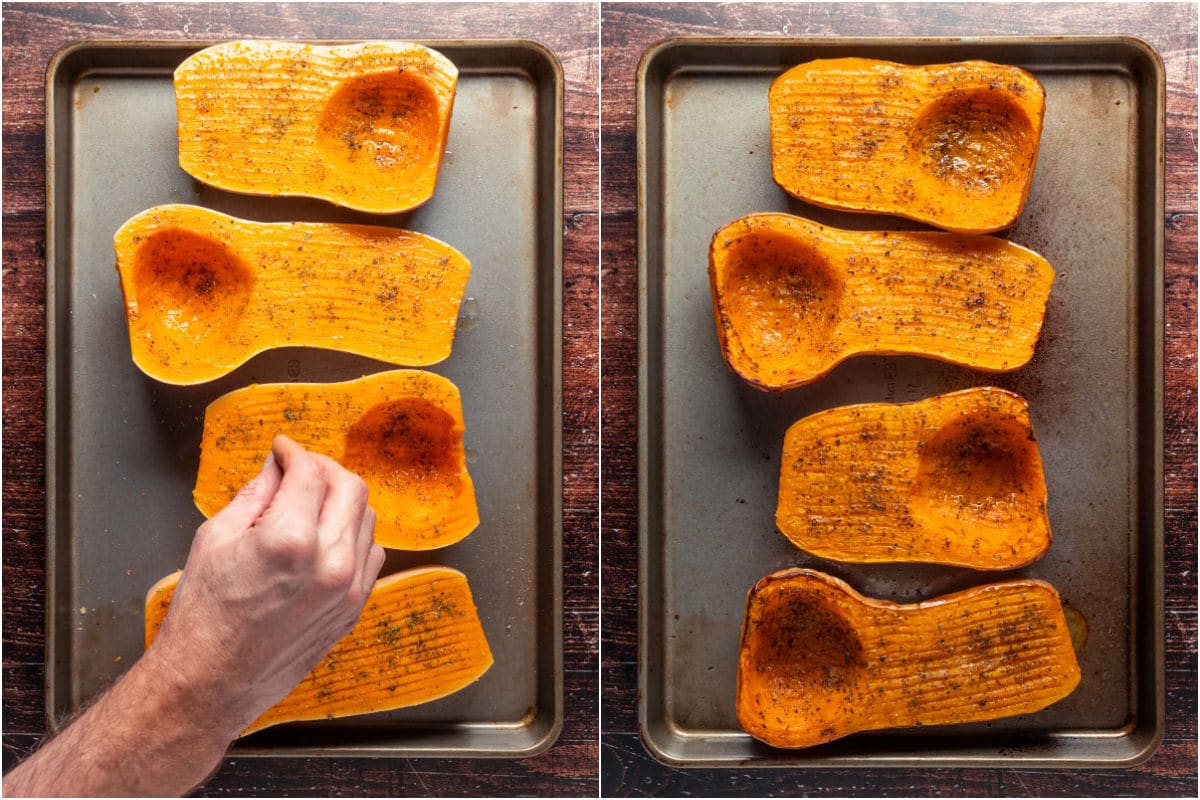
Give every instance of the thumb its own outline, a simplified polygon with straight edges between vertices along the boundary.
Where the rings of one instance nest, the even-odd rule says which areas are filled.
[[[235,529],[246,529],[252,526],[267,508],[278,490],[282,477],[282,471],[276,460],[275,454],[272,450],[267,456],[259,473],[242,487],[228,505],[214,516],[214,520],[220,520]]]

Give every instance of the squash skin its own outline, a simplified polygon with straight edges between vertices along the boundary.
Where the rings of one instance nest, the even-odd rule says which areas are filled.
[[[1011,570],[1038,560],[1052,544],[1044,471],[1026,400],[1013,393],[982,386],[910,403],[875,403],[837,407],[805,417],[789,427],[784,440],[775,524],[797,547],[824,558],[858,563],[927,562],[987,570]]]
[[[773,178],[790,195],[819,206],[850,211],[893,214],[961,233],[991,233],[1011,226],[1025,205],[1037,160],[1045,107],[1045,90],[1031,74],[1019,68],[976,61],[914,67],[863,58],[821,59],[795,66],[774,80],[769,95]]]
[[[989,584],[915,604],[900,604],[864,597],[840,580],[813,570],[787,569],[762,578],[748,593],[739,654],[736,705],[738,721],[746,732],[769,745],[784,748],[812,747],[862,730],[975,722],[1035,712],[1069,695],[1080,682],[1080,670],[1057,592],[1046,582],[1030,579]]]
[[[841,230],[782,213],[753,213],[733,221],[715,232],[709,248],[709,273],[715,323],[722,352],[731,369],[756,388],[766,391],[782,391],[820,380],[844,360],[856,355],[918,355],[992,372],[1014,371],[1033,356],[1055,272],[1044,258],[1030,250],[994,237],[934,232]]]
[[[403,212],[421,205],[433,195],[448,136],[458,74],[456,66],[435,50],[409,42],[370,42],[333,46],[274,41],[234,41],[210,47],[190,56],[174,71],[180,166],[194,178],[224,190],[258,195],[314,197],[360,211],[383,214]]]
[[[377,580],[358,622],[287,696],[265,712],[240,735],[244,736],[280,723],[332,718],[392,710],[424,703],[452,694],[478,680],[494,662],[466,577],[460,571],[437,565],[409,570]],[[145,648],[149,648],[164,620],[181,572],[175,572],[156,583],[147,594],[145,610]]]
[[[201,384],[227,374],[260,352],[277,347],[298,345],[337,349],[407,366],[426,366],[450,355],[460,305],[470,273],[470,262],[454,248],[426,235],[390,227],[317,223],[262,223],[243,220],[196,206],[164,204],[130,218],[115,234],[116,267],[121,281],[133,360],[143,372],[161,382],[179,385]]]
[[[384,548],[408,550],[431,550],[459,542],[479,525],[479,513],[463,445],[464,421],[459,391],[449,379],[419,370],[394,370],[340,383],[298,383],[253,385],[227,393],[210,404],[205,413],[199,466],[193,496],[196,505],[207,518],[224,508],[240,488],[260,470],[276,434],[284,434],[308,449],[326,455],[361,477],[369,488],[369,502],[376,514],[375,540]]]

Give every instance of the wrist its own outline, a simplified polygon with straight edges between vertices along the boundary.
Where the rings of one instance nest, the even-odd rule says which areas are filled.
[[[207,704],[207,690],[200,690],[152,647],[126,674],[48,744],[5,776],[4,794],[20,796],[179,796],[197,786],[218,766],[227,746],[242,730]]]
[[[138,689],[150,695],[152,704],[164,718],[178,720],[182,730],[187,730],[199,749],[215,752],[217,759],[250,723],[246,720],[241,695],[233,686],[218,683],[210,672],[204,670],[202,666],[173,657],[166,648],[156,643],[149,648],[130,671],[130,678]]]

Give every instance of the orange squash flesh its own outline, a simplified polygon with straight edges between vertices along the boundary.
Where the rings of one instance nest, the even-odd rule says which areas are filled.
[[[424,366],[446,358],[451,350],[459,309],[471,265],[456,249],[424,234],[376,226],[311,223],[261,223],[242,220],[195,206],[166,205],[152,208],[128,220],[115,234],[116,263],[124,296],[133,360],[149,377],[171,384],[197,384],[223,376],[266,349],[298,345],[338,349],[397,364]]]
[[[840,580],[813,570],[787,569],[762,578],[748,593],[738,663],[736,710],[740,725],[752,736],[774,747],[802,748],[833,740],[855,732],[888,728],[973,722],[1025,714],[1040,710],[1070,694],[1080,681],[1080,672],[1058,595],[1051,585],[1030,578],[986,585],[916,604],[900,604],[864,597]]]
[[[844,359],[860,354],[924,356],[988,371],[1012,371],[1032,358],[1055,273],[1043,257],[1027,249],[994,237],[924,232],[840,230],[786,214],[760,212],[737,219],[715,232],[709,251],[709,273],[715,321],[722,352],[731,369],[760,390],[779,391],[817,381]]]
[[[224,190],[268,196],[293,195],[315,197],[357,210],[376,213],[397,213],[416,207],[432,197],[446,144],[459,71],[438,52],[417,44],[402,42],[371,42],[329,47],[280,41],[237,41],[210,47],[186,59],[174,72],[180,166],[193,177]]]
[[[330,457],[367,482],[370,504],[376,514],[375,540],[387,549],[424,550],[443,547],[461,540],[480,524],[473,483],[467,469],[462,439],[465,428],[459,391],[449,379],[420,370],[395,370],[345,382],[324,384],[304,383],[252,385],[229,393],[212,402],[205,412],[199,469],[193,495],[197,508],[208,517],[222,509],[248,480],[259,472],[276,434],[283,434],[310,450]]]
[[[242,735],[285,722],[324,719],[392,710],[428,702],[451,694],[478,680],[494,662],[465,576],[456,570],[434,565],[387,576],[376,582],[357,624],[286,697],[259,717]],[[156,583],[147,594],[145,613],[145,647],[152,643],[168,611],[170,601],[182,573],[177,572]]]
[[[893,214],[962,233],[989,233],[1011,226],[1025,205],[1037,159],[1045,109],[1045,90],[1033,76],[1019,68],[975,61],[925,66],[910,66],[862,58],[816,60],[792,68],[775,80],[769,92],[772,168],[775,181],[792,196],[820,206],[845,210]]]
[[[875,403],[832,408],[795,422],[785,434],[776,515],[776,526],[797,546],[823,558],[851,562],[929,562],[987,570],[1015,569],[1041,557],[1051,544],[1046,488],[1041,457],[1026,401],[1011,392],[989,387],[954,392],[909,404]]]

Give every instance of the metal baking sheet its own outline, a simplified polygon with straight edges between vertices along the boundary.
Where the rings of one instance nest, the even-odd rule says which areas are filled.
[[[143,597],[150,584],[183,565],[195,528],[204,520],[191,501],[205,405],[223,393],[256,381],[343,381],[391,366],[336,352],[291,348],[260,355],[225,378],[198,387],[173,387],[148,379],[132,364],[113,252],[113,234],[127,218],[155,204],[188,202],[249,219],[374,223],[410,228],[442,239],[464,252],[473,264],[451,357],[429,369],[452,379],[461,389],[467,426],[465,445],[483,522],[469,537],[447,549],[418,553],[389,552],[384,573],[439,562],[466,573],[496,662],[477,683],[445,699],[399,711],[271,728],[236,743],[235,755],[528,756],[547,748],[557,736],[562,723],[561,600],[561,191],[562,68],[541,45],[522,41],[429,41],[456,64],[461,74],[446,155],[435,196],[419,209],[402,215],[372,216],[307,199],[258,198],[222,192],[196,183],[178,167],[172,71],[187,56],[209,43],[84,42],[65,49],[52,61],[47,80],[48,227],[47,572],[47,712],[52,724],[85,702],[124,671],[142,653]]]
[[[1129,766],[1148,758],[1162,739],[1164,715],[1162,600],[1163,68],[1157,53],[1130,38],[826,39],[679,39],[658,44],[644,55],[638,78],[640,345],[639,495],[640,565],[639,711],[643,741],[654,756],[667,764],[691,766]],[[749,211],[784,211],[854,230],[921,228],[895,218],[827,211],[788,197],[771,179],[766,91],[774,77],[807,59],[860,55],[919,65],[979,58],[1028,68],[1046,86],[1047,107],[1040,155],[1026,210],[1006,237],[1045,255],[1058,272],[1034,362],[1012,374],[995,376],[915,357],[863,357],[847,361],[818,383],[773,396],[750,388],[726,368],[717,345],[707,278],[707,248],[714,230]],[[745,594],[759,576],[800,564],[834,573],[868,595],[909,603],[998,579],[1028,575],[1052,582],[1089,631],[1079,653],[1083,681],[1072,695],[1040,713],[987,723],[880,731],[797,751],[772,749],[741,732],[734,713],[736,658]],[[790,422],[815,411],[856,402],[908,401],[985,383],[1011,389],[1028,398],[1044,461],[1054,542],[1047,555],[1029,568],[1000,574],[925,565],[846,565],[819,559],[794,548],[774,527],[774,513],[783,434]]]

